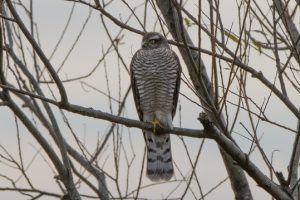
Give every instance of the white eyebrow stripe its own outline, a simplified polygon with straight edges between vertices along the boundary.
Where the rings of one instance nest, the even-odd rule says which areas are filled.
[[[160,36],[158,35],[153,35],[153,36],[148,39],[160,39]]]

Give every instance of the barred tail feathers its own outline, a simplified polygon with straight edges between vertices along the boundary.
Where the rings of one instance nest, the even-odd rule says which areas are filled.
[[[170,180],[174,173],[172,159],[171,150],[170,135],[168,134],[155,134],[149,131],[145,131],[145,136],[147,147],[148,152],[147,153],[147,171],[146,173],[148,178],[153,181],[166,180]]]

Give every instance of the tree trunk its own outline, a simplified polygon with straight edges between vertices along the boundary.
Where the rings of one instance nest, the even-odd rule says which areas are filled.
[[[206,71],[206,67],[199,56],[197,51],[192,51],[188,52],[185,47],[179,47],[180,52],[189,72],[190,77],[193,83],[194,87],[200,96],[200,101],[204,108],[207,108],[213,98],[211,91],[212,86],[209,78]],[[235,200],[249,200],[253,199],[249,185],[244,172],[241,167],[237,165],[235,161],[224,151],[220,147],[220,151],[228,173],[231,182],[231,186],[235,195]],[[187,32],[180,24],[178,13],[176,9],[170,0],[155,0],[167,24],[168,28],[174,39],[178,42],[183,42],[182,33],[184,33],[187,44],[191,46],[194,46],[192,41]],[[226,127],[225,121],[223,120],[223,116],[220,116],[218,122],[217,127]],[[207,115],[212,119],[214,119],[214,113],[211,112],[210,109],[205,109]],[[194,64],[200,62],[198,72]]]

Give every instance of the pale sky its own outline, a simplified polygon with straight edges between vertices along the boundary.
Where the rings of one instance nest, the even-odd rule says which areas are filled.
[[[106,50],[110,43],[103,27],[99,15],[96,11],[92,11],[91,16],[76,46],[59,74],[61,79],[77,77],[88,73],[96,64],[102,56],[102,49]],[[49,56],[57,42],[68,18],[73,3],[60,0],[34,0],[34,17],[38,27],[42,50]],[[273,159],[275,171],[282,171],[286,176],[294,134],[266,123],[261,123],[258,129],[259,137],[262,137],[261,144],[269,159],[273,151],[278,150]],[[196,171],[204,193],[209,191],[213,187],[226,178],[226,171],[215,142],[206,139]],[[89,150],[93,151],[96,147],[98,134],[102,137],[110,126],[109,122],[80,116],[72,113],[65,112],[77,136],[85,141]],[[64,83],[71,103],[104,111],[109,112],[107,97],[89,88],[84,87],[78,82]],[[71,47],[90,12],[87,6],[77,4],[68,30],[51,62],[57,70],[60,66],[65,56]],[[113,52],[105,59],[109,80],[109,88],[112,96],[117,99],[120,92],[122,99],[129,85],[130,80],[128,74]],[[28,173],[37,187],[45,190],[58,191],[52,172],[41,156],[37,156]],[[2,136],[5,140],[1,140],[0,144],[12,152],[13,156],[18,156],[15,122],[13,114],[6,108],[0,107],[1,131]],[[130,149],[129,134],[133,142],[136,156],[134,168],[140,170],[144,147],[144,141],[140,130],[121,126],[123,130],[120,134],[123,138],[125,147],[129,153],[129,157],[133,155]],[[203,109],[188,101],[181,95],[180,100],[181,109],[181,127],[201,130],[201,125],[197,120],[198,115]],[[296,118],[273,96],[266,112],[271,119],[294,129],[296,128]],[[124,44],[120,46],[120,52],[128,68],[132,55],[140,48],[141,35],[124,31]],[[174,161],[184,173],[188,174],[192,168],[185,166],[189,161],[182,145],[177,136],[172,136],[172,151]],[[248,136],[245,130],[238,122],[243,122],[246,127],[250,129],[250,124],[245,111],[239,117],[233,136],[242,149],[247,153],[251,144],[248,140],[239,135]],[[36,154],[36,149],[41,149],[24,127],[20,125],[20,132],[24,149],[25,164],[30,162],[31,158]],[[228,29],[232,26],[233,31],[237,31],[237,24],[234,0],[222,4],[222,18],[224,27]],[[248,88],[247,92],[260,106],[269,94],[263,85],[249,76]],[[273,62],[265,58],[258,53],[254,53],[253,59],[248,64],[264,72],[269,78],[274,77],[274,69]],[[155,187],[151,187],[141,191],[141,197],[147,197],[153,199],[158,199],[166,195],[175,188],[176,184],[165,184]],[[107,93],[107,86],[105,76],[104,63],[102,63],[93,75],[83,81]],[[205,198],[206,200],[227,199],[234,199],[228,180],[216,190]],[[121,1],[116,1],[106,9],[114,16],[120,19],[125,20],[130,12]],[[104,166],[105,170],[112,175],[113,148],[111,144],[103,154],[99,164],[107,162]],[[138,120],[131,92],[126,102],[126,108],[123,116]],[[75,145],[73,136],[61,117],[58,108],[53,108],[58,117],[62,132],[69,142]],[[252,179],[248,177],[254,199],[263,199],[270,198]],[[184,138],[194,162],[201,140],[192,138]],[[251,156],[251,160],[264,172],[268,175],[269,173],[257,149]],[[0,172],[16,179],[19,175],[0,162]],[[147,31],[153,31],[155,13],[149,9],[147,20]],[[108,19],[104,19],[113,37],[117,34],[120,29]],[[11,192],[1,192],[0,197],[7,199],[20,199],[19,195]],[[182,83],[181,92],[197,101],[195,95]],[[138,184],[138,174],[132,171],[130,190]],[[197,27],[190,27],[189,32],[197,45]],[[197,14],[197,1],[189,3],[186,8]],[[203,33],[203,48],[210,50],[209,39]],[[55,145],[45,130],[39,124],[38,127],[48,140]],[[125,190],[125,175],[121,174],[120,189]],[[211,60],[209,56],[204,55],[203,59],[208,68],[208,73]],[[132,19],[129,24],[134,27],[142,30],[136,20]],[[191,187],[197,196],[200,196],[194,180]],[[126,1],[131,5],[139,5],[145,1]],[[180,194],[185,187],[183,183],[173,195]],[[116,194],[116,189],[111,185],[111,181],[107,178],[108,187]],[[8,182],[0,179],[0,187],[10,186]],[[179,111],[174,120],[174,126],[179,126]],[[142,19],[143,7],[137,9],[137,14]],[[292,91],[290,96],[294,99],[299,99],[299,95]],[[119,77],[118,65],[120,66],[121,90],[119,91]],[[113,114],[117,113],[117,104],[113,104]],[[184,75],[189,76],[182,60]],[[146,179],[144,172],[143,176],[144,184],[151,182]],[[185,199],[193,199],[190,192]],[[229,110],[233,112],[237,109],[231,106]],[[180,178],[180,173],[176,171],[175,176]],[[171,48],[178,52],[176,46]],[[154,30],[159,31],[159,26]],[[233,96],[229,99],[235,100]],[[48,91],[47,95],[52,96]]]

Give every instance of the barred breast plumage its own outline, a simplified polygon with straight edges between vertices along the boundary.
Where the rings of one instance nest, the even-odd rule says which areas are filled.
[[[143,41],[145,43],[153,38],[159,38],[157,44],[153,43],[154,46],[147,46],[137,51],[132,60],[131,65],[132,87],[136,105],[140,119],[141,120],[147,122],[153,122],[158,121],[160,125],[172,128],[172,120],[175,113],[179,91],[181,67],[178,59],[176,55],[169,47],[164,37],[157,33],[149,33],[144,36]],[[147,159],[147,176],[152,180],[156,181],[161,179],[164,180],[169,180],[173,174],[173,168],[171,150],[170,138],[169,134],[162,134],[149,131],[144,131],[145,140],[148,148]]]
[[[151,114],[153,111],[158,109],[167,112],[171,112],[173,108],[173,98],[177,75],[178,67],[176,67],[178,62],[173,53],[171,49],[160,48],[159,49],[149,50],[139,50],[136,55],[136,62],[132,65],[134,72],[136,81],[136,85],[139,92],[140,101],[140,105],[143,112]]]

